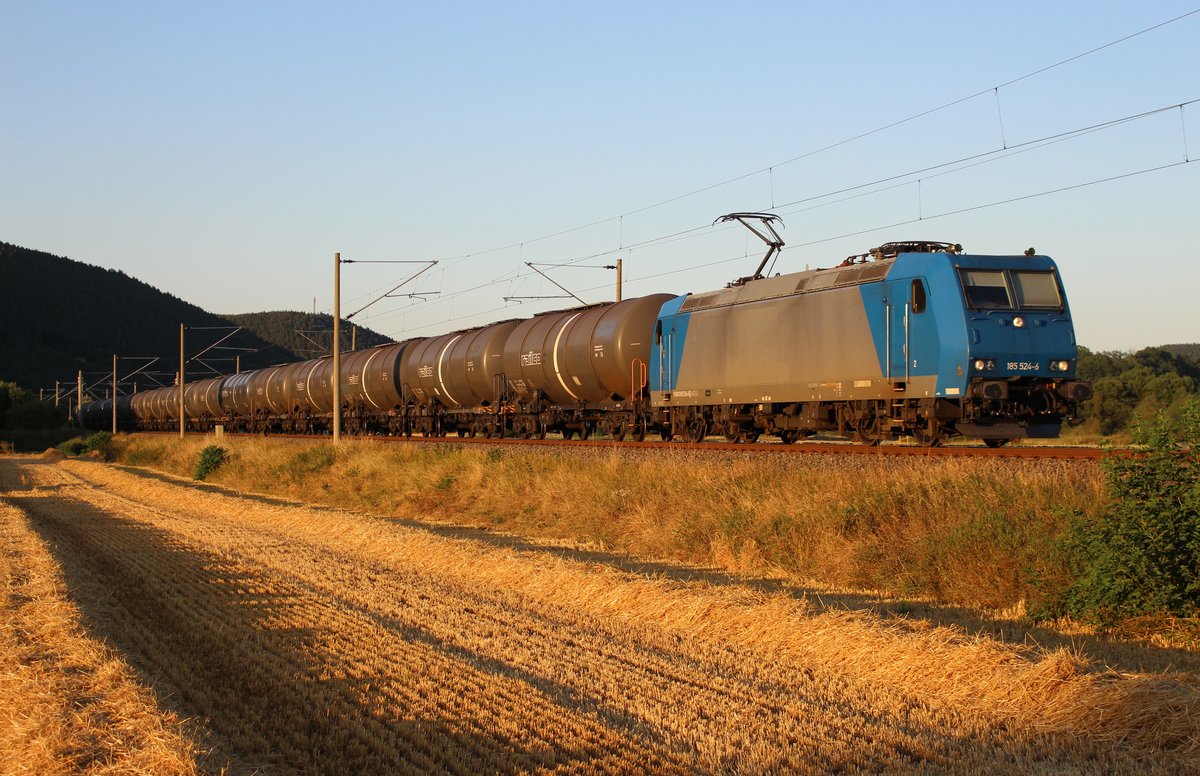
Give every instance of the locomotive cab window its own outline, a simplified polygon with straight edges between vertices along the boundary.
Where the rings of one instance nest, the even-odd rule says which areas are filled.
[[[960,277],[968,306],[976,310],[1063,310],[1063,301],[1056,271],[1050,270],[1008,270],[959,269]]]
[[[911,309],[914,314],[918,314],[923,313],[926,308],[926,293],[924,283],[919,279],[912,280],[911,297]]]
[[[1056,275],[1053,271],[1017,271],[1012,273],[1013,288],[1018,305],[1023,309],[1047,309],[1062,310],[1062,299],[1059,288]]]
[[[1013,305],[1003,270],[984,270],[962,269],[960,274],[964,291],[968,305],[976,310],[997,309],[1012,309]]]

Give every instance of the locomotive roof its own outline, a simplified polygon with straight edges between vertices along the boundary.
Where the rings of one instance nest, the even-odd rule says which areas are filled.
[[[826,269],[816,269],[750,281],[743,284],[712,292],[689,295],[680,308],[681,312],[753,302],[842,287],[854,286],[883,280],[895,262],[894,258],[847,265]]]

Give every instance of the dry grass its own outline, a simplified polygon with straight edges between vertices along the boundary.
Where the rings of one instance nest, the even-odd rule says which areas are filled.
[[[182,732],[178,719],[157,709],[153,695],[137,682],[130,667],[105,644],[86,633],[80,623],[80,613],[68,598],[59,568],[44,543],[32,532],[22,511],[0,499],[0,690],[0,774],[132,773],[195,774],[193,742]],[[0,494],[11,494],[25,489],[7,465],[0,472]]]
[[[883,590],[895,595],[921,595],[946,602],[999,609],[1029,604],[1064,575],[1056,543],[1072,513],[1093,513],[1103,502],[1103,482],[1097,464],[1079,462],[810,456],[741,455],[586,448],[554,451],[455,445],[399,444],[349,440],[335,451],[328,443],[238,438],[225,441],[234,455],[210,481],[314,502],[424,520],[443,520],[577,542],[635,555],[713,566],[740,573],[781,574],[843,588]],[[125,440],[125,459],[188,475],[205,441],[135,437]]]
[[[1169,676],[1130,675],[1101,670],[1082,656],[1007,645],[922,623],[823,609],[787,594],[767,595],[746,587],[673,582],[591,562],[586,554],[531,543],[497,546],[476,538],[454,538],[372,517],[230,494],[213,488],[122,472],[92,461],[21,465],[24,476],[47,483],[65,476],[71,486],[19,501],[33,526],[52,539],[69,575],[113,599],[100,608],[112,637],[162,675],[184,709],[210,720],[211,746],[238,768],[419,770],[479,770],[824,772],[832,770],[1079,771],[1175,771],[1200,768],[1200,695],[1194,685]]]

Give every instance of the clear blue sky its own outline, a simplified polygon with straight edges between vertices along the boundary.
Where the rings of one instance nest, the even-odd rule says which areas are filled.
[[[332,258],[441,261],[406,289],[441,295],[383,300],[356,319],[395,338],[430,334],[574,304],[563,298],[506,304],[501,297],[561,293],[524,266],[525,261],[586,264],[547,271],[588,302],[610,298],[613,273],[593,266],[624,259],[627,295],[710,290],[753,270],[762,247],[738,228],[708,227],[723,212],[775,208],[787,224],[777,273],[830,265],[886,240],[952,240],[977,253],[1017,253],[1031,246],[1058,259],[1071,298],[1079,343],[1101,350],[1200,340],[1200,164],[1178,164],[1200,156],[1200,103],[1042,146],[1032,141],[1200,98],[1200,13],[1012,84],[1022,76],[1194,10],[1200,2],[853,3],[580,3],[4,2],[0,2],[0,240],[120,270],[217,313],[331,307]],[[404,279],[415,266],[359,264],[343,271],[343,314]],[[1168,169],[953,215],[943,214],[1167,165]],[[805,154],[972,95],[978,96],[821,153]],[[981,163],[913,172],[977,155]]]

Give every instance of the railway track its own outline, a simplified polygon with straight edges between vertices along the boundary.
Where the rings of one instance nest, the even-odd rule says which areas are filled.
[[[952,445],[941,447],[926,447],[917,445],[887,444],[868,446],[851,442],[827,441],[806,442],[787,445],[776,442],[737,443],[719,442],[616,441],[608,438],[583,440],[466,437],[450,436],[439,437],[438,436],[374,436],[366,438],[386,442],[420,444],[452,444],[502,446],[512,445],[583,448],[588,447],[634,449],[653,449],[683,451],[722,451],[726,452],[807,455],[841,455],[947,457],[976,457],[1014,459],[1097,460],[1103,458],[1104,450],[1092,447],[1041,446],[1012,446],[1000,448],[990,448],[983,446]],[[298,434],[271,434],[273,438],[312,440],[321,436]],[[226,432],[225,436],[242,437],[260,436],[256,434],[235,434]],[[177,432],[153,432],[172,435]]]

